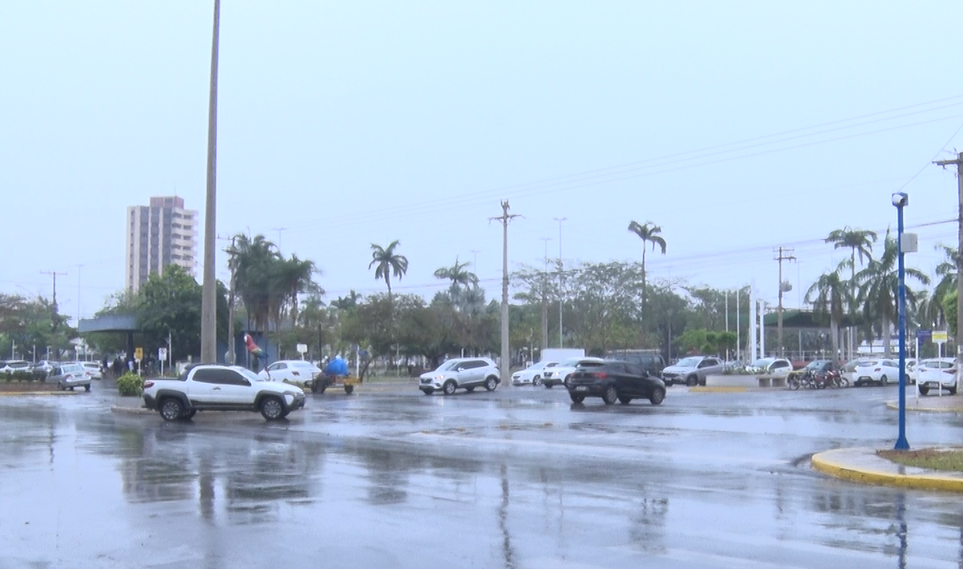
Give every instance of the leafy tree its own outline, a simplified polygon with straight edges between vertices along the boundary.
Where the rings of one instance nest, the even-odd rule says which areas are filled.
[[[643,288],[640,264],[608,263],[583,264],[575,270],[571,279],[571,309],[575,316],[567,319],[576,343],[589,351],[602,352],[615,348],[638,347],[644,341],[640,325],[640,300]]]
[[[453,303],[457,306],[463,289],[469,289],[472,287],[477,287],[479,283],[478,277],[472,272],[466,270],[470,263],[459,263],[457,256],[454,265],[450,267],[444,267],[437,269],[434,273],[435,278],[450,280],[449,294]]]
[[[42,297],[30,300],[18,295],[10,295],[0,294],[0,353],[10,354],[15,351],[17,356],[25,359],[44,358],[48,347],[53,350],[52,357],[60,359],[60,349],[69,348],[69,341],[77,337],[77,330],[67,324],[69,318],[59,313],[53,303]]]
[[[947,293],[943,300],[943,310],[945,314],[956,314],[957,310],[958,296],[957,291],[954,290]],[[955,318],[947,319],[948,333],[955,338],[959,338],[957,327],[957,323]]]
[[[661,250],[662,255],[666,255],[666,240],[660,235],[661,231],[660,227],[648,221],[644,224],[640,224],[634,220],[628,225],[628,230],[638,236],[643,242],[643,249],[641,266],[642,286],[642,292],[640,304],[641,312],[644,312],[645,304],[646,274],[645,264],[647,247],[650,243],[654,252],[657,245]]]
[[[279,307],[279,298],[277,282],[278,265],[281,259],[275,245],[260,234],[252,238],[239,233],[235,238],[235,252],[233,256],[232,267],[235,272],[236,290],[246,308],[249,320],[249,329],[260,330],[267,330],[273,309]]]

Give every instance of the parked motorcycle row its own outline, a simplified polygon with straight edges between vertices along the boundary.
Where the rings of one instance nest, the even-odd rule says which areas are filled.
[[[787,379],[787,384],[790,389],[795,390],[802,388],[816,389],[849,387],[849,380],[836,370],[830,370],[822,372],[817,372],[810,370],[802,370],[801,372],[791,374]]]

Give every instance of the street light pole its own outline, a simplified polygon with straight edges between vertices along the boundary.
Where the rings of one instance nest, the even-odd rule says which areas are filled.
[[[216,292],[215,259],[216,217],[216,145],[217,123],[217,90],[220,0],[215,0],[214,7],[211,68],[209,94],[207,173],[205,220],[204,260],[201,311],[201,363],[212,364],[217,362],[216,345]]]
[[[903,240],[903,209],[908,203],[908,195],[902,192],[892,193],[892,203],[897,208],[898,216],[898,291],[899,301],[898,310],[899,346],[899,431],[897,440],[894,449],[899,450],[906,450],[910,448],[905,433],[905,408],[906,400],[905,389],[906,385],[905,370],[906,363],[905,334],[905,319],[906,305]]]
[[[563,339],[563,271],[562,248],[562,222],[568,219],[563,217],[561,218],[553,218],[559,225],[559,309],[559,348],[564,348]]]

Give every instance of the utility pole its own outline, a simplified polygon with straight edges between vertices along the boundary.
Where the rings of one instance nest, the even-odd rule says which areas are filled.
[[[943,167],[954,164],[957,168],[958,188],[958,227],[959,239],[956,262],[957,272],[957,332],[955,338],[958,360],[963,357],[963,165],[963,152],[960,152],[956,159],[935,161],[934,163]],[[958,390],[963,382],[963,366],[957,366],[957,384]]]
[[[215,264],[216,212],[216,152],[217,130],[217,88],[218,66],[219,27],[220,0],[214,0],[211,67],[209,95],[208,140],[205,221],[204,258],[201,313],[201,363],[212,364],[217,362],[216,345],[216,287]]]
[[[563,339],[563,271],[562,248],[562,222],[567,220],[567,218],[564,217],[560,218],[553,218],[559,225],[559,264],[558,268],[559,284],[559,348],[564,348]]]
[[[548,242],[552,239],[549,237],[542,237],[545,249],[544,258],[544,269],[542,274],[541,291],[541,337],[540,350],[544,351],[548,346],[548,314],[547,291],[548,258],[547,254]]]
[[[503,224],[503,269],[501,315],[501,353],[499,369],[502,383],[507,385],[510,378],[509,322],[508,288],[509,284],[508,265],[508,224],[513,218],[520,217],[516,214],[509,214],[509,203],[506,199],[500,202],[503,210],[502,216],[489,218],[489,221],[496,220]]]
[[[53,345],[55,355],[59,360],[59,347],[56,340],[58,307],[56,293],[56,276],[59,275],[65,276],[69,273],[64,272],[48,271],[41,271],[41,274],[47,274],[52,276],[52,304],[51,327],[51,341]]]
[[[784,289],[782,275],[782,264],[783,260],[790,261],[796,260],[796,257],[790,254],[794,251],[780,246],[775,252],[778,251],[778,253],[774,260],[778,261],[779,267],[778,297],[777,336],[778,348],[780,357],[784,357],[785,352],[783,342],[783,297]]]

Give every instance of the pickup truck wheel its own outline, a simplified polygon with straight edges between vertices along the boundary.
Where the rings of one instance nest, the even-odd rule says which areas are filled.
[[[353,393],[354,386],[352,385],[345,385],[344,387],[345,393],[350,395],[351,394]]]
[[[284,413],[283,407],[281,402],[278,398],[271,396],[273,397],[268,397],[263,400],[260,406],[260,410],[265,419],[270,421],[279,419],[283,417]]]
[[[927,386],[920,386],[918,387],[920,394],[925,395],[927,395],[929,391],[929,387]]]
[[[664,400],[665,394],[665,390],[660,387],[655,387],[649,397],[650,403],[653,405],[660,405]]]
[[[533,378],[532,385],[536,387],[542,385],[542,380],[540,376],[537,375]]]
[[[450,395],[454,394],[457,388],[456,384],[453,380],[449,380],[444,383],[443,388],[443,393],[446,395]]]
[[[169,397],[162,400],[159,407],[159,412],[165,421],[174,421],[180,419],[184,410],[182,403],[177,398]]]
[[[626,405],[630,404],[630,403],[632,399],[631,397],[623,396],[619,396],[618,399],[621,404]]]
[[[579,404],[583,402],[584,400],[584,395],[578,394],[570,393],[570,397],[572,401],[573,402]]]
[[[612,386],[609,386],[603,394],[603,400],[606,405],[610,405],[614,404],[618,397],[616,389]]]
[[[498,383],[495,377],[490,377],[485,381],[485,386],[486,390],[490,391],[494,391],[496,388]]]
[[[686,385],[690,387],[697,386],[699,382],[697,376],[693,375],[686,378]]]

